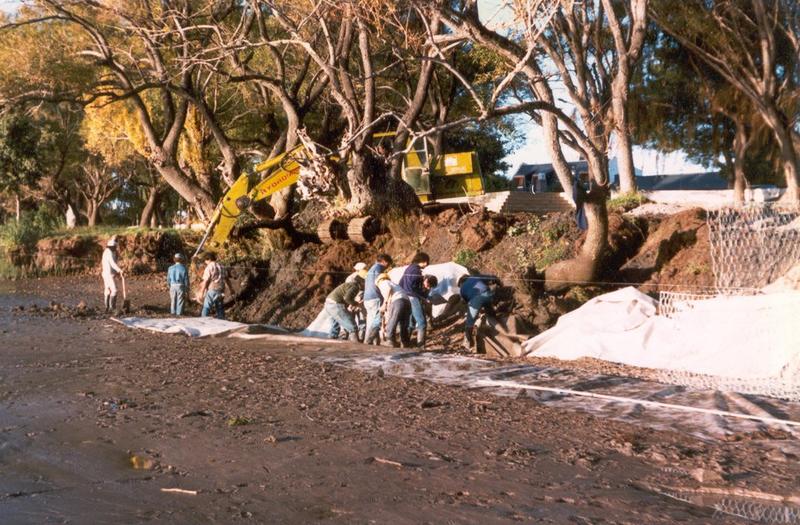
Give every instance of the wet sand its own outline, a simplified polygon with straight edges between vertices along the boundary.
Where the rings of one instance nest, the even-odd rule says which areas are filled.
[[[0,284],[0,523],[326,523],[748,523],[697,501],[684,502],[666,495],[668,487],[738,489],[785,495],[794,493],[800,471],[796,457],[777,455],[761,441],[794,440],[781,433],[736,441],[714,441],[546,406],[526,397],[497,397],[484,392],[336,365],[323,359],[359,348],[314,341],[287,344],[267,340],[193,339],[134,331],[103,318],[75,316],[73,309],[33,312],[28,305],[56,300],[72,306],[83,300],[92,308],[101,301],[90,294],[94,281],[72,278]],[[157,314],[163,290],[143,279],[132,297],[135,305]]]

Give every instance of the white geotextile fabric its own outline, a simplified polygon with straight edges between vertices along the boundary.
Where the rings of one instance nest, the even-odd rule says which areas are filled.
[[[450,297],[459,293],[458,281],[461,276],[469,274],[469,270],[465,267],[453,262],[442,263],[430,265],[423,269],[423,275],[432,275],[438,278],[438,285],[428,294],[432,297],[439,295],[446,301]],[[389,276],[393,283],[398,284],[407,267],[408,266],[394,267],[389,272]],[[443,312],[447,304],[433,304],[432,313],[434,319]]]
[[[143,329],[160,333],[183,334],[193,337],[222,336],[238,330],[246,329],[249,325],[241,323],[217,319],[210,317],[153,318],[129,317],[115,320],[131,328]]]
[[[461,276],[469,273],[468,269],[453,262],[430,265],[423,270],[423,275],[435,275],[438,280],[438,286],[431,291],[431,296],[439,295],[445,300],[444,304],[434,304],[432,308],[432,314],[435,319],[446,307],[446,300],[452,296],[459,293],[458,281]],[[331,327],[331,318],[323,309],[311,324],[302,331],[300,335],[311,337],[327,338]],[[393,268],[389,272],[389,276],[392,282],[398,284],[407,266]]]
[[[560,317],[555,326],[523,344],[523,354],[568,360],[589,357],[634,366],[743,379],[754,379],[784,377],[788,374],[795,375],[800,367],[800,331],[796,327],[796,316],[800,306],[800,293],[778,293],[750,296],[717,297],[691,303],[692,308],[677,313],[670,318],[656,315],[657,302],[632,287],[628,287],[593,299],[574,311]]]

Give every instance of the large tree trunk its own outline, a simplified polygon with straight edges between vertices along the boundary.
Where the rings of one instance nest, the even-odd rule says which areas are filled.
[[[559,262],[552,265],[545,270],[545,288],[551,291],[563,290],[572,286],[584,286],[595,281],[600,277],[607,254],[608,242],[608,219],[607,204],[608,188],[602,181],[608,181],[607,162],[596,155],[589,155],[588,161],[590,178],[596,182],[591,191],[579,197],[579,201],[583,203],[583,207],[586,214],[588,227],[585,240],[578,254],[575,258]]]
[[[97,225],[98,214],[99,206],[95,202],[89,201],[87,204],[87,218],[89,227],[93,227]]]
[[[736,130],[734,140],[734,158],[733,163],[734,185],[734,202],[738,204],[743,204],[745,200],[745,191],[747,184],[744,168],[748,143],[748,136],[746,125],[737,119],[736,123]]]
[[[350,192],[350,200],[348,204],[348,210],[355,214],[368,214],[375,212],[375,196],[370,186],[370,179],[374,174],[369,173],[369,164],[368,160],[364,154],[353,152],[350,157],[350,164],[347,174],[347,180]]]
[[[628,91],[627,78],[623,80],[615,81],[612,87],[612,105],[616,127],[617,146],[616,148],[619,184],[620,193],[634,193],[636,189],[635,171],[632,154],[632,145],[627,110]]]
[[[155,167],[159,174],[192,208],[200,219],[204,221],[210,219],[216,207],[216,202],[211,193],[197,184],[180,171],[178,167],[172,164],[163,164],[155,163]]]
[[[301,124],[301,118],[299,113],[290,99],[282,100],[282,107],[287,119],[287,127],[285,135],[285,141],[278,141],[283,143],[282,147],[277,151],[273,151],[273,155],[279,154],[281,149],[288,152],[298,144],[298,139],[297,132]],[[295,185],[291,185],[273,194],[270,199],[270,205],[275,213],[275,218],[279,219],[288,215],[291,211],[291,207],[294,199],[295,189]]]
[[[142,211],[139,222],[139,227],[145,228],[151,224],[153,218],[160,199],[160,189],[157,185],[150,188],[148,199]]]
[[[798,153],[795,149],[793,142],[793,137],[794,131],[791,125],[786,124],[785,120],[778,110],[772,106],[762,103],[760,109],[760,114],[772,131],[778,145],[782,161],[787,189],[786,193],[781,200],[792,204],[800,202],[800,166],[798,166]]]

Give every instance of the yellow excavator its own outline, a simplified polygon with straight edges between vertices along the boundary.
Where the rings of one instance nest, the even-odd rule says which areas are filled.
[[[254,170],[259,180],[251,186],[252,177],[247,174],[241,175],[227,191],[216,208],[203,238],[195,253],[196,256],[207,243],[219,247],[227,240],[240,215],[255,203],[269,198],[273,194],[299,181],[301,166],[311,160],[306,147],[301,145],[289,151],[258,164]],[[414,188],[421,202],[430,202],[437,199],[480,195],[485,192],[476,151],[437,156],[429,154],[429,145],[427,139],[417,139],[410,147],[403,160],[403,179]],[[322,243],[329,243],[335,240],[348,238],[355,243],[368,244],[380,230],[380,221],[369,216],[351,219],[347,225],[336,219],[325,220],[316,230]],[[394,132],[372,134],[373,141],[377,143],[395,136]],[[338,160],[332,154],[331,160]]]

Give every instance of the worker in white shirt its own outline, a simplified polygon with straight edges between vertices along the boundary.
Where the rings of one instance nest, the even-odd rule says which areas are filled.
[[[101,262],[101,273],[104,285],[104,301],[106,314],[116,309],[117,289],[117,285],[116,281],[118,276],[123,276],[124,272],[117,262],[116,251],[116,238],[113,237],[107,241],[105,250],[103,252]]]

